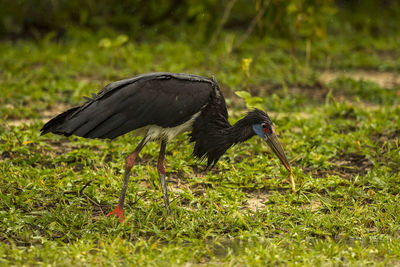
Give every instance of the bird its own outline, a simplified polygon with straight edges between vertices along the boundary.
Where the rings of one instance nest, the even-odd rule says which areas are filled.
[[[157,165],[165,208],[168,214],[170,205],[166,180],[165,155],[167,143],[183,132],[190,131],[190,142],[194,144],[192,154],[199,159],[208,161],[205,170],[211,170],[227,150],[234,145],[245,141],[254,136],[258,136],[264,140],[278,157],[285,167],[291,174],[291,167],[283,149],[277,137],[274,125],[266,112],[259,109],[249,110],[245,116],[232,126],[228,120],[228,113],[225,100],[220,87],[215,77],[207,78],[192,74],[160,72],[139,75],[111,83],[90,98],[86,97],[86,102],[82,105],[71,108],[49,120],[41,129],[41,135],[51,133],[67,136],[73,135],[93,139],[113,139],[132,131],[136,134],[143,137],[134,150],[125,160],[125,167],[122,186],[117,207],[108,214],[117,216],[122,224],[125,218],[123,212],[125,197],[132,168],[140,152],[148,142],[155,141],[160,143],[160,148]]]

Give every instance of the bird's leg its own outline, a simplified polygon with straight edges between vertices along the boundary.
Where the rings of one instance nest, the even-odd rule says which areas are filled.
[[[164,203],[166,208],[167,214],[169,214],[169,200],[167,187],[165,178],[165,174],[166,174],[164,162],[166,145],[166,141],[162,141],[159,155],[157,167],[160,179],[162,190]]]
[[[146,138],[144,138],[135,149],[126,159],[125,166],[125,170],[124,174],[123,183],[120,195],[119,201],[117,206],[114,210],[107,214],[107,216],[114,214],[119,218],[121,223],[124,221],[123,209],[124,205],[125,196],[128,185],[129,179],[131,172],[131,170],[139,153],[146,143]]]

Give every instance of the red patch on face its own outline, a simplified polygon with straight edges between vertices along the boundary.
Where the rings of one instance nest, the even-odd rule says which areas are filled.
[[[263,124],[262,127],[263,132],[268,135],[273,134],[271,133],[275,133],[275,130],[273,125]]]

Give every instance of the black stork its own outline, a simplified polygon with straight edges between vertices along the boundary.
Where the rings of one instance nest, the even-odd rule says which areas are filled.
[[[106,216],[114,214],[123,222],[124,218],[123,211],[125,196],[131,170],[139,153],[148,141],[159,141],[161,145],[157,166],[161,184],[164,202],[167,212],[169,212],[169,200],[165,177],[166,172],[164,163],[166,144],[180,133],[191,130],[190,141],[194,143],[193,155],[200,159],[207,158],[207,170],[211,169],[225,152],[233,145],[247,140],[256,135],[265,140],[287,169],[291,172],[290,164],[275,133],[274,125],[266,113],[258,109],[248,112],[246,116],[233,125],[229,123],[227,110],[224,97],[214,76],[210,79],[195,75],[169,73],[163,72],[146,74],[112,83],[103,88],[97,95],[93,94],[83,105],[72,108],[58,115],[46,123],[41,130],[42,135],[50,132],[67,136],[74,135],[89,138],[112,139],[132,131],[144,136],[142,140],[133,152],[126,158],[124,178],[119,200],[117,207]]]

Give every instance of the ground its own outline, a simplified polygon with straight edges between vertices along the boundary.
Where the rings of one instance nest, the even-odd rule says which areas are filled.
[[[399,217],[400,167],[400,111],[399,48],[392,42],[387,42],[386,52],[357,48],[349,58],[343,57],[343,51],[335,51],[324,57],[316,52],[311,62],[293,61],[289,51],[275,47],[261,51],[253,57],[251,44],[233,54],[221,48],[211,52],[206,60],[203,52],[194,45],[183,43],[127,43],[111,49],[100,46],[103,36],[82,40],[72,36],[70,42],[35,41],[1,42],[0,91],[1,122],[0,127],[0,264],[5,265],[13,264],[76,265],[124,265],[129,264],[158,265],[168,263],[175,265],[315,265],[400,265]],[[191,157],[192,147],[186,134],[167,146],[166,166],[171,203],[171,216],[165,213],[156,167],[159,144],[148,144],[143,150],[133,172],[127,194],[125,211],[126,223],[104,216],[117,205],[125,157],[135,148],[140,139],[128,134],[115,140],[88,140],[76,137],[40,136],[40,128],[47,120],[68,108],[83,102],[82,96],[89,96],[112,81],[151,71],[187,72],[208,76],[215,74],[226,96],[232,124],[246,113],[246,104],[233,92],[244,89],[260,99],[251,98],[266,110],[275,124],[278,135],[293,168],[298,190],[296,194],[291,194],[287,171],[262,140],[254,138],[229,150],[211,172],[204,172],[204,163]],[[252,59],[250,66],[242,63],[244,59]]]

